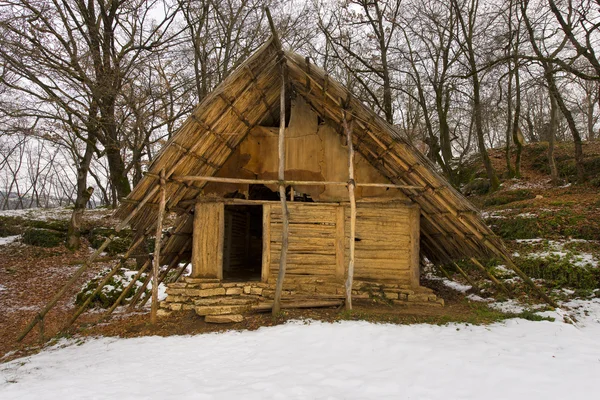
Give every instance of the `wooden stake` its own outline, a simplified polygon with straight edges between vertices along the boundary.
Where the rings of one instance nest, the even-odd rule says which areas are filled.
[[[163,220],[166,200],[165,195],[165,174],[164,170],[161,170],[160,175],[160,199],[157,224],[156,229],[155,246],[153,262],[152,285],[152,295],[151,318],[151,323],[155,325],[157,321],[158,301],[158,287],[159,283],[158,278],[158,274],[160,263],[160,255],[162,234]]]
[[[354,178],[354,153],[352,139],[352,135],[353,121],[350,122],[350,127],[346,118],[346,112],[344,109],[342,120],[347,139],[348,153],[348,169],[349,173],[348,186],[348,190],[350,202],[350,227],[349,250],[349,258],[347,279],[345,287],[346,289],[346,310],[352,310],[352,291],[354,270],[355,252],[356,220],[356,210],[355,187],[356,186]]]
[[[474,289],[478,291],[480,291],[480,289],[476,284],[456,262],[453,262],[454,266],[456,267],[458,271],[467,281],[472,287]]]
[[[494,284],[508,295],[511,296],[510,292],[502,282],[501,282],[486,268],[477,260],[474,257],[470,259],[475,265],[487,275]]]
[[[86,270],[97,257],[101,254],[114,238],[114,235],[110,235],[105,241],[88,259],[75,273],[71,278],[55,295],[46,305],[43,309],[38,312],[37,314],[27,326],[20,334],[16,340],[20,342],[33,328],[36,324],[43,320],[46,314],[55,306],[58,301]]]
[[[177,282],[180,278],[183,273],[187,268],[187,267],[190,263],[191,262],[187,262],[180,270],[175,277],[171,282]]]
[[[289,240],[289,213],[286,200],[285,187],[283,181],[285,177],[285,86],[285,68],[282,59],[281,70],[280,114],[280,121],[278,147],[278,177],[280,181],[279,186],[279,190],[282,212],[282,242],[281,247],[280,262],[274,300],[272,310],[273,315],[279,313],[281,308],[281,297],[286,269],[286,262]]]

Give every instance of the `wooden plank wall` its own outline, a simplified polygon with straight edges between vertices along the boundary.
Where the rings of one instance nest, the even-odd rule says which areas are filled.
[[[337,248],[336,234],[338,234],[337,225],[338,216],[337,205],[318,205],[302,203],[288,203],[289,213],[289,245],[287,257],[287,265],[285,281],[293,282],[295,278],[311,276],[334,281],[338,270],[338,260],[335,258],[341,255]],[[281,205],[269,205],[270,213],[269,263],[268,282],[275,282],[277,278],[281,248],[282,230],[282,222]]]
[[[385,204],[358,204],[357,209],[355,255],[355,270],[354,275],[356,280],[391,282],[408,285],[413,284],[414,276],[418,276],[418,235],[414,238],[414,219],[419,214],[414,211],[417,207],[389,203]],[[348,259],[349,249],[349,232],[350,210],[346,206],[345,213],[345,258]],[[415,243],[417,255],[415,264]]]
[[[420,213],[418,207],[394,203],[376,204],[358,204],[357,208],[355,275],[356,280],[384,282],[392,282],[400,284],[418,286],[419,272],[419,223]],[[290,203],[290,242],[288,252],[288,272],[285,278],[294,282],[294,278],[311,276],[333,281],[343,282],[346,274],[349,246],[350,211],[348,206],[329,204]],[[265,222],[268,220],[270,236],[264,238],[268,251],[267,255],[263,254],[263,263],[268,262],[268,272],[264,269],[263,280],[266,276],[269,282],[275,281],[277,276],[281,246],[281,209],[279,205],[270,205]]]

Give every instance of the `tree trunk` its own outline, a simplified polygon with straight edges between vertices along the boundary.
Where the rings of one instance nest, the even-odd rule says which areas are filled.
[[[549,89],[563,115],[567,121],[567,123],[572,134],[575,148],[575,157],[577,172],[577,182],[581,183],[585,182],[585,171],[583,163],[583,158],[582,139],[573,116],[571,112],[568,108],[560,94],[555,81],[553,72],[550,70],[551,66],[547,63],[546,72],[546,78],[549,85]]]
[[[508,83],[507,90],[507,123],[505,139],[506,140],[505,147],[505,158],[507,169],[507,177],[511,178],[515,176],[515,172],[512,167],[511,162],[510,146],[511,142],[512,124],[513,124],[512,119],[512,80],[514,71],[511,67],[511,62],[509,61]]]
[[[548,137],[549,146],[548,147],[548,158],[549,166],[551,174],[552,183],[555,187],[559,185],[559,180],[554,153],[554,149],[555,141],[558,119],[558,106],[556,100],[553,95],[550,94],[551,103],[550,120],[547,133]]]
[[[515,79],[515,92],[516,97],[515,102],[514,119],[512,125],[512,135],[513,141],[516,147],[515,174],[517,178],[521,178],[521,157],[523,145],[523,134],[519,135],[520,131],[519,124],[521,105],[520,78],[518,65],[518,61],[519,60],[515,59],[514,73]]]

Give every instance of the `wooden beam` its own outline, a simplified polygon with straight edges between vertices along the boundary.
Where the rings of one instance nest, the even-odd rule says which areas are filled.
[[[165,174],[164,170],[161,170],[160,175],[160,199],[157,224],[156,229],[154,255],[153,262],[152,285],[152,294],[151,317],[151,323],[155,325],[157,321],[158,301],[158,273],[160,265],[160,254],[162,239],[163,218],[165,209],[166,198],[165,197]]]
[[[281,63],[281,81],[280,104],[280,122],[278,144],[278,168],[279,190],[282,212],[282,240],[280,258],[280,262],[274,300],[272,310],[273,315],[279,313],[281,308],[281,297],[286,269],[287,254],[289,242],[289,211],[287,205],[284,180],[285,178],[285,109],[285,87],[286,83],[284,63]],[[270,23],[272,25],[272,20],[268,11],[267,11]],[[274,37],[277,33],[274,31]]]
[[[331,181],[304,181],[277,179],[253,179],[233,178],[210,176],[172,176],[170,179],[177,182],[186,182],[200,181],[224,183],[237,184],[244,184],[283,185],[287,186],[291,185],[296,186],[316,186],[320,185],[331,186],[347,186],[349,182]],[[366,187],[389,188],[423,190],[423,186],[402,185],[390,183],[356,183],[355,187]]]
[[[356,221],[356,210],[355,187],[356,186],[354,178],[354,153],[352,141],[353,120],[348,124],[345,109],[342,114],[343,127],[347,137],[348,155],[348,190],[350,202],[350,226],[349,249],[349,258],[347,276],[345,288],[346,288],[346,297],[345,306],[346,310],[352,310],[352,291],[354,271],[355,251]]]
[[[278,50],[282,51],[282,47],[276,28],[272,17],[270,12],[269,7],[265,7],[265,11],[267,16],[268,22],[271,30],[273,41],[276,46]]]
[[[502,282],[501,282],[486,268],[477,260],[473,257],[471,259],[472,263],[476,265],[480,270],[486,274],[495,285],[503,291],[509,296],[511,296],[510,292]]]

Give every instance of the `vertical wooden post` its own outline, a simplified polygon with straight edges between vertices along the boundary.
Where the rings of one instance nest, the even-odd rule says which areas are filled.
[[[289,222],[289,214],[286,199],[284,179],[285,179],[285,113],[285,75],[284,58],[281,61],[281,81],[280,104],[280,121],[278,147],[278,178],[280,182],[279,186],[279,190],[282,212],[282,242],[281,247],[280,262],[277,281],[274,301],[272,311],[273,315],[277,314],[281,308],[281,297],[286,268],[286,261],[288,248]]]
[[[159,286],[158,274],[160,263],[160,256],[163,221],[166,199],[165,198],[165,174],[164,170],[161,170],[160,175],[160,199],[157,224],[156,228],[155,245],[153,261],[152,286],[151,324],[155,324],[157,322],[158,300],[158,284]]]
[[[346,113],[344,109],[342,117],[343,126],[347,137],[348,155],[348,169],[349,173],[348,184],[348,189],[350,204],[350,226],[349,249],[349,259],[347,276],[345,288],[346,290],[346,299],[345,306],[347,310],[352,310],[352,291],[354,270],[355,252],[356,218],[356,209],[355,188],[356,184],[354,178],[354,153],[352,139],[353,120],[348,124]]]

